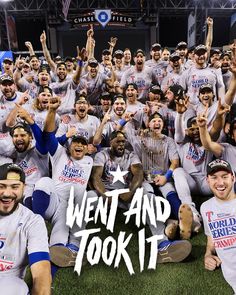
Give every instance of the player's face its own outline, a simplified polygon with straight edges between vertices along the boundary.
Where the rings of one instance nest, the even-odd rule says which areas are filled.
[[[4,81],[0,86],[0,88],[2,92],[6,98],[11,98],[15,95],[16,89],[16,88],[15,84],[9,81]]]
[[[43,71],[39,73],[38,76],[39,81],[39,85],[43,86],[48,85],[50,78],[50,76],[47,71]]]
[[[124,153],[125,149],[125,141],[126,141],[125,137],[121,134],[118,135],[118,136],[111,141],[111,144],[110,142],[112,152],[118,157],[122,157]]]
[[[29,74],[31,70],[31,69],[28,65],[24,65],[22,69],[22,74],[25,75]]]
[[[123,115],[126,109],[126,104],[124,100],[122,99],[124,98],[120,98],[116,99],[113,105],[113,109],[116,115],[120,116]]]
[[[156,93],[150,92],[149,92],[148,96],[150,101],[155,101],[160,102],[161,98],[161,95]]]
[[[220,60],[220,54],[216,53],[212,55],[210,59],[210,61],[212,65],[216,62]]]
[[[207,181],[211,190],[215,196],[217,198],[220,200],[225,201],[233,199],[235,196],[233,189],[234,185],[235,178],[232,174],[227,171],[222,170],[215,173],[207,176]]]
[[[210,90],[202,90],[200,94],[199,92],[199,99],[201,103],[205,106],[208,106],[206,105],[211,106],[212,104],[214,95],[212,91]]]
[[[229,56],[227,55],[225,55],[222,60],[221,59],[222,65],[221,66],[222,70],[227,70],[231,67],[230,66],[231,61]]]
[[[169,59],[170,53],[171,52],[167,50],[163,50],[162,55],[161,53],[161,57],[164,61],[168,61]]]
[[[98,65],[94,64],[92,64],[88,66],[88,70],[90,74],[91,77],[94,78],[96,77],[98,70]]]
[[[66,63],[66,68],[68,72],[73,71],[74,66],[73,62],[69,61],[64,62]]]
[[[197,65],[202,66],[204,65],[207,59],[207,52],[203,51],[201,53],[201,51],[199,52],[198,53],[194,55],[195,61]]]
[[[67,75],[67,71],[65,65],[59,65],[61,66],[57,67],[57,75],[60,81],[61,81],[65,80]]]
[[[174,93],[170,90],[168,89],[166,92],[165,96],[168,106],[174,99]]]
[[[39,60],[35,57],[30,60],[30,65],[33,70],[38,70],[40,65],[40,64]]]
[[[30,146],[32,139],[31,135],[28,133],[22,128],[16,128],[14,131],[12,138],[14,146],[15,146],[16,150],[20,153],[25,152]]]
[[[49,102],[52,96],[49,90],[46,88],[47,89],[43,89],[45,90],[39,94],[38,99],[40,108],[43,110],[47,109],[48,107]]]
[[[149,126],[150,130],[154,132],[156,134],[161,134],[162,130],[163,130],[164,124],[163,120],[160,118],[156,118],[152,119],[149,123]]]
[[[75,104],[76,113],[80,119],[85,118],[87,114],[88,110],[88,102],[85,100],[80,100],[82,101],[77,101],[76,106]]]
[[[78,160],[82,159],[87,152],[87,145],[85,145],[80,142],[74,142],[72,141],[69,147],[69,152],[72,158],[76,159],[74,160]]]
[[[162,51],[159,49],[154,48],[151,52],[151,55],[154,60],[158,61],[161,57],[161,55]]]
[[[104,64],[109,63],[110,63],[112,59],[112,57],[110,53],[106,53],[108,54],[102,55],[102,59],[103,63],[106,63]]]
[[[188,51],[186,47],[181,47],[175,51],[178,52],[181,57],[185,57],[186,56]]]
[[[132,101],[136,99],[137,97],[137,90],[131,85],[130,84],[126,90],[126,96],[129,101]]]
[[[124,62],[126,63],[130,63],[131,61],[131,54],[130,50],[125,50],[124,53]]]
[[[24,185],[21,181],[17,180],[14,180],[14,178],[18,178],[20,176],[15,172],[9,172],[7,178],[11,178],[13,179],[1,180],[0,181],[0,215],[5,216],[3,215],[8,215],[14,212],[22,198],[23,195]]]
[[[4,62],[2,65],[5,73],[8,72],[12,71],[11,72],[14,70],[13,69],[13,63],[9,62]]]
[[[138,53],[136,57],[134,57],[134,61],[137,66],[142,66],[143,65],[145,61],[145,57],[142,53]]]
[[[101,104],[104,111],[108,111],[111,106],[112,103],[110,99],[101,99]]]
[[[174,68],[175,68],[179,69],[181,64],[181,59],[175,59],[171,61],[170,60],[170,65]]]
[[[197,124],[195,123],[193,123],[191,127],[187,129],[187,133],[189,137],[190,137],[192,142],[199,144],[200,142],[200,137],[199,128]]]

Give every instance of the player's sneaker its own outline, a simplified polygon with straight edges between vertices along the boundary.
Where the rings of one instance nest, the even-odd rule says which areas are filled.
[[[165,235],[169,238],[167,239],[173,240],[177,237],[176,236],[178,228],[178,221],[173,219],[168,219],[166,224],[165,231]]]
[[[202,219],[202,218],[200,214],[195,207],[195,205],[193,204],[191,205],[190,206],[190,207],[193,213],[193,219],[192,228],[192,232],[198,233],[200,231],[202,224],[201,225]]]
[[[60,267],[69,267],[74,266],[79,248],[76,246],[72,244],[67,244],[66,246],[62,245],[54,245],[50,247],[50,258],[52,262],[56,265]]]
[[[193,214],[191,209],[189,205],[187,204],[182,204],[179,209],[178,215],[179,219],[180,238],[184,240],[188,239],[191,237],[193,218]]]
[[[192,246],[190,242],[186,240],[182,240],[170,241],[166,240],[166,241],[161,242],[158,247],[157,263],[161,263],[180,262],[184,260],[184,259],[188,257],[191,252]]]

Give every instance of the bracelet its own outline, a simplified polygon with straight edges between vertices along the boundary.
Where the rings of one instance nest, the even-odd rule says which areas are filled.
[[[83,63],[84,64],[82,60],[78,60],[77,65],[81,67],[83,67]]]
[[[124,127],[127,122],[125,119],[121,119],[117,122],[121,125],[120,126]]]
[[[166,177],[167,181],[169,181],[171,179],[173,172],[172,170],[168,170],[165,174],[164,176]]]

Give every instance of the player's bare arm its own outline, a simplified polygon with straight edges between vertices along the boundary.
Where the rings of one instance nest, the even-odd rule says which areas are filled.
[[[51,269],[50,262],[48,261],[40,261],[36,263],[34,263],[31,267],[31,271],[33,283],[32,295],[50,295],[51,293],[51,285],[52,281],[51,274]]]
[[[215,255],[215,250],[212,238],[209,236],[207,236],[207,243],[206,250],[204,258],[204,264],[206,269],[212,271],[216,269],[216,268],[220,266],[221,262],[221,261],[218,256]]]

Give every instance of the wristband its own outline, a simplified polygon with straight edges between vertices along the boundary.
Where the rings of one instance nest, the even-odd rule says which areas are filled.
[[[123,127],[124,127],[127,122],[125,119],[121,119],[117,122]]]
[[[169,181],[171,179],[173,172],[172,170],[168,170],[165,174],[164,176],[166,177],[167,181]]]
[[[81,60],[80,59],[77,63],[78,66],[83,67],[83,61]]]

